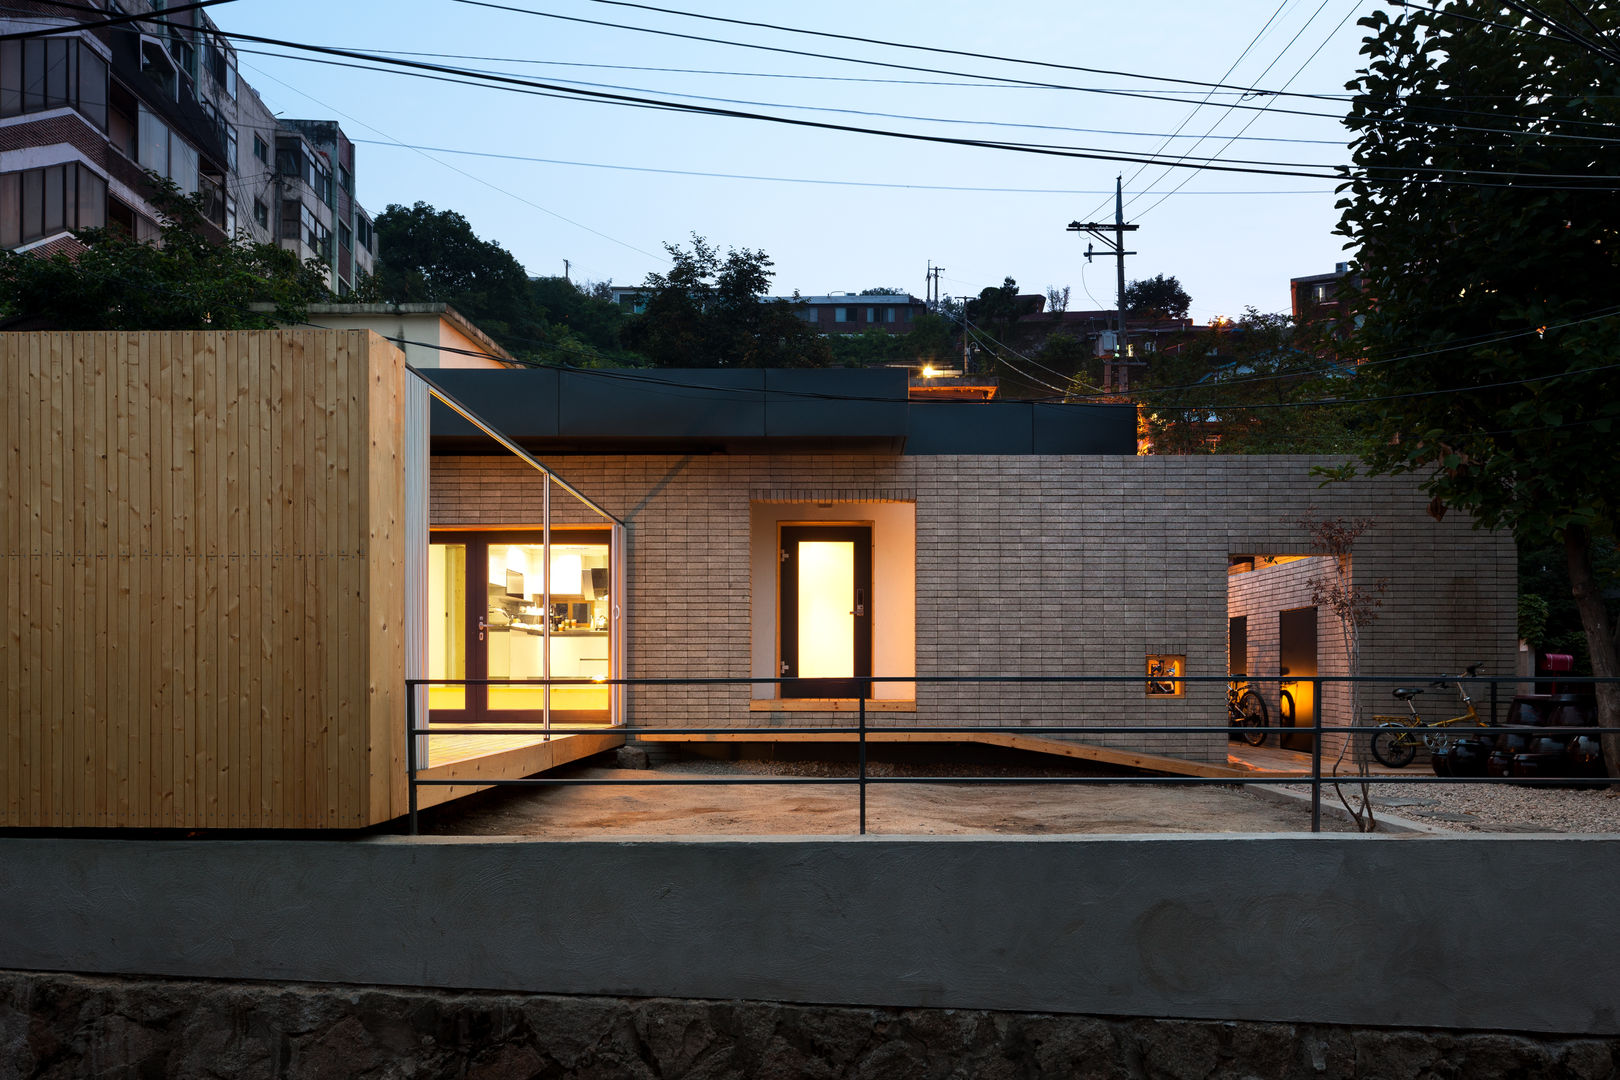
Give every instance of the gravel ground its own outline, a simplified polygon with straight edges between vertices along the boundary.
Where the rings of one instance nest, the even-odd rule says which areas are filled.
[[[1496,782],[1485,784],[1423,784],[1381,783],[1372,787],[1373,808],[1431,826],[1459,832],[1563,834],[1570,833],[1620,833],[1620,791],[1607,786],[1580,788],[1533,786]],[[1324,803],[1338,801],[1331,788],[1324,787]],[[1352,805],[1357,805],[1355,787],[1344,787]],[[1288,790],[1308,793],[1309,787],[1290,786]]]
[[[964,783],[872,784],[867,789],[867,832],[894,835],[1030,835],[1242,832],[1295,832],[1309,830],[1308,805],[1279,805],[1225,784],[1115,784],[1099,785],[965,784]],[[857,790],[853,785],[800,784],[760,786],[566,786],[485,793],[443,808],[424,822],[424,831],[438,835],[535,835],[560,838],[648,835],[849,835],[858,829]],[[648,770],[585,766],[555,774],[585,778],[651,779],[737,776],[843,778],[857,775],[853,762],[689,759],[670,762]],[[1087,766],[873,761],[867,771],[874,778],[904,775],[920,777],[1109,775]],[[1349,832],[1349,824],[1324,816],[1325,831]]]
[[[1027,759],[1014,761],[870,761],[868,776],[947,777],[941,783],[875,784],[868,787],[868,831],[892,834],[1024,834],[1277,832],[1309,830],[1308,804],[1279,805],[1236,786],[1179,783],[1083,785],[953,784],[950,777],[1121,775],[1084,763]],[[604,835],[847,834],[857,830],[857,794],[852,785],[572,786],[490,792],[432,812],[426,831],[443,835],[539,835],[580,838]],[[1560,788],[1505,784],[1380,783],[1373,787],[1374,810],[1444,830],[1480,833],[1620,833],[1620,793],[1608,787]],[[756,777],[847,778],[857,774],[853,760],[726,760],[692,757],[668,761],[648,770],[605,768],[601,760],[552,775],[620,779]],[[1323,813],[1323,830],[1343,833],[1353,827],[1335,815]],[[1339,806],[1332,788],[1323,788],[1324,807]],[[1286,789],[1309,794],[1308,786],[1289,785]],[[1355,788],[1344,788],[1354,803]]]

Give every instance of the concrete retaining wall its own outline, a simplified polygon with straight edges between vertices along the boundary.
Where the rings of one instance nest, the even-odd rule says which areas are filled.
[[[1620,946],[1599,922],[1620,888],[1620,838],[1220,837],[717,839],[693,841],[561,842],[442,840],[153,842],[88,839],[0,839],[0,968],[528,991],[559,994],[728,999],[1620,1035]]]

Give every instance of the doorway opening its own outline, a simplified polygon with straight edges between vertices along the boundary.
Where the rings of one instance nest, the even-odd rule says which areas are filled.
[[[1340,723],[1344,694],[1343,684],[1324,686],[1322,702],[1315,699],[1311,679],[1319,675],[1343,674],[1346,668],[1342,655],[1323,655],[1322,648],[1337,639],[1321,621],[1327,616],[1312,600],[1312,582],[1329,573],[1328,558],[1315,555],[1246,553],[1228,557],[1228,673],[1234,680],[1242,680],[1266,702],[1274,731],[1265,741],[1288,750],[1311,751],[1313,738],[1308,729],[1314,727],[1319,711],[1327,722]]]

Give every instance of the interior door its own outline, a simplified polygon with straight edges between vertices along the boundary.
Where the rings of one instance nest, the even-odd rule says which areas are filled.
[[[783,698],[853,698],[870,696],[872,641],[872,562],[870,525],[783,525],[780,530],[779,624],[781,692]]]
[[[1292,700],[1292,725],[1297,728],[1314,726],[1316,709],[1312,684],[1308,680],[1317,674],[1317,606],[1280,611],[1279,616],[1279,643],[1281,684],[1279,716],[1279,726],[1287,726],[1291,720],[1287,700]],[[1282,746],[1289,749],[1309,751],[1313,742],[1311,734],[1284,732],[1281,737]]]

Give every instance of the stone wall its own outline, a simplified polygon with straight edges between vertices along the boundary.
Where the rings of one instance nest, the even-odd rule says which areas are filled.
[[[694,456],[550,456],[546,464],[629,524],[627,672],[630,677],[747,677],[751,671],[750,606],[765,584],[750,580],[749,504],[803,493],[805,500],[847,504],[853,521],[863,500],[916,500],[916,675],[1137,675],[1149,653],[1185,654],[1189,676],[1217,677],[1175,698],[1147,698],[1142,679],[1104,686],[918,684],[915,714],[886,715],[873,723],[967,725],[1127,723],[1166,726],[1224,722],[1229,555],[1248,553],[1303,553],[1309,547],[1301,516],[1375,519],[1355,553],[1356,579],[1389,583],[1380,619],[1363,636],[1363,671],[1385,673],[1431,672],[1484,660],[1487,672],[1509,673],[1514,662],[1516,570],[1511,538],[1475,529],[1459,514],[1437,523],[1426,514],[1427,501],[1411,480],[1365,479],[1321,488],[1309,468],[1327,460],[1300,456],[1234,457],[698,455]],[[431,520],[435,526],[538,524],[543,479],[513,458],[440,456],[433,461]],[[855,722],[849,713],[749,713],[749,686],[632,689],[631,725],[769,726]],[[1225,739],[1213,735],[1094,735],[1088,741],[1224,761]],[[572,499],[553,496],[555,521],[591,519]]]
[[[0,1075],[12,1080],[70,1076],[163,1076],[181,1080],[347,1080],[358,1077],[456,1076],[474,1080],[703,1077],[707,1080],[797,1080],[804,1077],[1172,1078],[1185,1080],[1348,1080],[1352,1077],[1599,1080],[1615,1076],[1620,1040],[1298,1024],[1134,1019],[980,1010],[900,1009],[789,1005],[765,1002],[609,998],[387,989],[335,985],[209,982],[2,972],[0,976]]]

